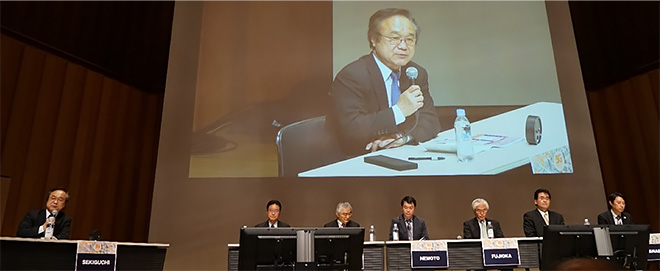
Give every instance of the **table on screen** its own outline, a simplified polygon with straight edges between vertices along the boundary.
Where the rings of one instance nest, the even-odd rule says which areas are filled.
[[[475,154],[473,160],[469,162],[459,162],[455,153],[431,152],[426,150],[425,144],[432,144],[433,139],[416,146],[410,145],[390,149],[386,149],[345,160],[300,173],[299,177],[362,177],[372,176],[376,177],[389,176],[424,176],[447,175],[494,175],[530,163],[530,157],[548,152],[568,145],[568,140],[562,105],[559,103],[539,102],[472,123],[472,134],[495,134],[522,138],[522,140],[502,148],[494,148]],[[418,169],[399,171],[370,164],[364,162],[364,157],[378,154],[405,160],[411,157],[444,157],[445,160],[415,161],[418,165]],[[542,124],[542,138],[540,144],[536,145],[528,144],[525,138],[526,119],[530,114],[540,117]],[[454,130],[450,129],[439,133],[436,139],[454,138]]]

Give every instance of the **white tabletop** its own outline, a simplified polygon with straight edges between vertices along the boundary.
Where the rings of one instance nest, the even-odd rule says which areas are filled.
[[[517,142],[502,148],[494,148],[475,154],[473,160],[469,162],[459,162],[455,153],[430,152],[423,146],[435,140],[454,137],[454,128],[438,133],[437,137],[417,146],[407,145],[398,148],[386,149],[356,157],[300,173],[299,177],[347,177],[370,176],[418,176],[496,174],[530,163],[530,157],[550,151],[561,147],[568,146],[568,140],[562,105],[559,103],[540,102],[472,123],[472,134],[494,134],[517,137],[521,137],[522,141]],[[366,163],[363,160],[365,156],[379,155],[379,154],[404,160],[410,157],[431,156],[435,157],[439,156],[446,157],[443,161],[415,161],[418,165],[418,169],[399,171]],[[540,116],[542,124],[542,139],[539,145],[529,145],[525,139],[525,126],[528,115]]]

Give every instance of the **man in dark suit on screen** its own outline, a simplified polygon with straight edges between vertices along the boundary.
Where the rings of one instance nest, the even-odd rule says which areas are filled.
[[[281,203],[277,200],[271,200],[266,204],[267,216],[267,221],[255,225],[255,227],[268,227],[272,228],[285,227],[290,227],[290,225],[286,223],[279,220],[279,217],[281,213],[282,208]]]
[[[629,213],[624,211],[626,204],[622,194],[618,192],[616,192],[609,195],[608,198],[609,210],[605,212],[598,215],[598,224],[601,225],[610,224],[608,225],[613,225],[634,224],[632,217]]]
[[[337,205],[335,214],[337,219],[328,222],[328,223],[324,224],[324,227],[337,227],[341,228],[346,227],[360,227],[360,224],[356,222],[351,220],[352,214],[352,205],[348,202],[341,202]]]
[[[359,154],[369,151],[374,151],[385,148],[397,147],[410,143],[422,142],[434,138],[441,129],[433,100],[429,92],[428,75],[425,69],[411,61],[414,55],[419,33],[419,27],[408,10],[392,8],[378,10],[370,17],[367,36],[371,52],[346,66],[338,73],[333,82],[330,93],[333,104],[333,110],[329,115],[329,123],[337,128],[345,152],[352,154]],[[410,66],[417,69],[417,77],[414,82],[406,76],[406,71]]]
[[[540,188],[534,192],[534,203],[537,208],[524,214],[523,219],[523,228],[526,237],[542,237],[544,226],[549,225],[563,225],[564,221],[563,216],[557,212],[549,211],[551,195],[548,189]]]
[[[487,227],[488,223],[491,223],[493,230],[493,238],[503,238],[504,236],[500,224],[497,220],[489,219],[486,217],[489,209],[489,203],[484,199],[478,198],[472,201],[472,207],[475,217],[463,223],[463,238],[468,239],[484,239],[488,238],[488,231]]]
[[[46,209],[34,210],[28,212],[20,223],[17,232],[17,237],[26,237],[37,238],[45,236],[45,231],[49,223],[54,224],[53,233],[53,237],[56,239],[69,239],[70,227],[72,219],[62,211],[68,201],[70,196],[66,189],[61,187],[57,187],[49,190],[46,200]]]
[[[416,206],[416,199],[411,196],[406,196],[401,200],[402,214],[392,219],[389,232],[389,240],[393,240],[393,232],[395,223],[398,229],[399,240],[428,240],[429,236],[425,222],[422,218],[414,215]]]

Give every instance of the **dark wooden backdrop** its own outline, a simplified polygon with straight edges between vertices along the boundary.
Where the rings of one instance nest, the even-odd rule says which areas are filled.
[[[1,52],[1,174],[11,179],[1,234],[6,237],[15,235],[17,225],[26,211],[43,207],[47,188],[59,185],[69,186],[72,196],[65,211],[76,217],[71,238],[84,240],[92,229],[100,229],[105,240],[147,242],[164,89],[174,2],[55,2],[1,2],[2,35]],[[571,2],[571,10],[606,192],[621,191],[628,199],[628,209],[639,223],[650,223],[655,232],[660,231],[659,173],[658,42],[658,2],[623,4],[608,4],[597,2]],[[603,210],[607,206],[603,194]]]

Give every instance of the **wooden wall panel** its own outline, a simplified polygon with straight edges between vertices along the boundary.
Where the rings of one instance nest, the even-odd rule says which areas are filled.
[[[639,75],[596,91],[587,92],[590,109],[606,193],[620,192],[626,197],[627,209],[633,216],[635,223],[651,224],[654,232],[660,231],[660,200],[657,195],[660,190],[660,154],[660,129],[660,112],[658,104],[658,80],[660,73],[658,69]]]
[[[57,56],[39,50],[2,35],[2,50],[2,175],[12,178],[1,232],[2,236],[15,236],[18,224],[28,210],[43,208],[46,191],[55,186],[67,186],[72,196],[64,210],[73,217],[71,239],[86,239],[91,229],[101,230],[103,240],[110,240],[142,242],[147,241],[157,146],[163,95],[145,92],[95,72]]]

